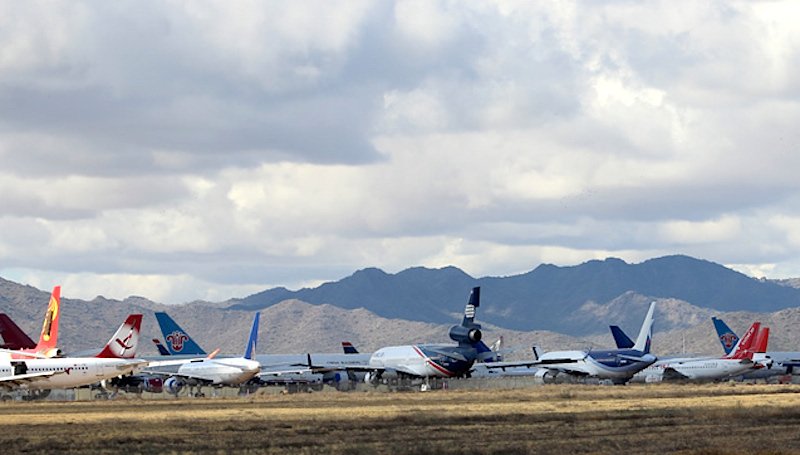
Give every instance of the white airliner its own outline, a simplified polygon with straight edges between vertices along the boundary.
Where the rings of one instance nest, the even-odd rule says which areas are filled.
[[[636,343],[629,348],[608,350],[568,351],[551,351],[531,361],[505,362],[487,363],[484,368],[491,369],[504,369],[523,366],[540,368],[535,375],[545,382],[557,381],[560,374],[578,377],[590,377],[602,379],[610,379],[615,383],[622,384],[626,382],[636,373],[656,362],[656,357],[650,353],[652,337],[653,314],[656,302],[652,302],[640,330]]]
[[[142,318],[141,314],[129,316],[106,345],[102,353],[96,357],[79,357],[45,358],[41,354],[30,353],[28,359],[12,359],[10,354],[19,355],[19,351],[0,350],[0,386],[9,390],[21,388],[33,390],[71,388],[88,385],[118,376],[130,374],[148,362],[138,359],[120,358],[119,354],[136,350]]]
[[[148,366],[143,370],[145,373],[169,376],[163,383],[164,389],[169,393],[176,395],[187,385],[191,387],[198,387],[197,395],[202,395],[200,388],[204,385],[239,385],[255,377],[260,372],[261,364],[254,359],[257,341],[260,313],[256,313],[253,324],[243,357],[237,357],[215,358],[216,352],[204,358],[151,361]]]
[[[659,360],[649,367],[639,372],[632,378],[632,382],[657,382],[675,380],[708,381],[723,379],[766,367],[771,364],[771,359],[757,354],[766,352],[769,334],[769,327],[760,328],[760,322],[754,322],[743,338],[738,341],[731,353],[721,358],[676,358]]]

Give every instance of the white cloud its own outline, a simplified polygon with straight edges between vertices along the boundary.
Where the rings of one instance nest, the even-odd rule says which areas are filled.
[[[47,288],[61,276],[90,293],[121,297],[129,293],[172,302],[214,296],[241,295],[269,285],[300,285],[338,278],[362,267],[459,266],[476,275],[518,273],[545,261],[564,265],[612,255],[636,262],[656,255],[686,253],[733,265],[749,273],[782,276],[800,272],[797,181],[800,108],[800,29],[795,25],[798,7],[792,2],[527,2],[461,3],[442,1],[352,2],[172,2],[31,2],[0,2],[0,233],[0,260],[12,275]]]

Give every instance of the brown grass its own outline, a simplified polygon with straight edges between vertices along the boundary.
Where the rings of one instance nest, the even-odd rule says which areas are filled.
[[[694,385],[600,386],[562,385],[511,390],[443,391],[420,393],[324,393],[289,395],[260,395],[240,399],[122,400],[106,402],[0,403],[0,444],[3,453],[62,451],[73,453],[124,452],[137,453],[217,452],[222,453],[323,453],[327,454],[392,453],[666,453],[718,454],[727,453],[796,453],[800,448],[800,387],[781,385]]]

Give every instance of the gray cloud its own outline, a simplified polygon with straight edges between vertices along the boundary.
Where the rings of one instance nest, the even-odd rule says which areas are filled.
[[[800,271],[798,183],[799,97],[800,36],[791,4],[738,2],[682,3],[581,2],[573,4],[489,3],[465,4],[431,1],[216,4],[152,2],[28,2],[5,7],[0,19],[0,227],[0,273],[35,282],[64,277],[87,294],[147,294],[171,302],[257,289],[260,285],[305,285],[339,277],[366,265],[396,270],[415,265],[457,265],[476,275],[521,272],[543,261],[568,264],[611,254],[632,260],[680,252],[783,276]]]

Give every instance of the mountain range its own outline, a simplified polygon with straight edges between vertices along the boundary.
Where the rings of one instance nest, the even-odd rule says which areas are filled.
[[[594,260],[576,266],[562,267],[544,264],[527,273],[505,277],[474,278],[455,267],[432,269],[416,267],[392,275],[374,268],[361,270],[346,278],[317,287],[291,291],[284,288],[270,289],[229,303],[232,309],[251,310],[262,309],[288,299],[295,299],[314,304],[329,304],[346,309],[365,308],[382,317],[441,323],[453,321],[453,315],[461,312],[471,287],[482,286],[482,320],[498,326],[521,331],[550,330],[575,336],[604,331],[607,323],[583,312],[584,305],[603,305],[631,292],[654,299],[677,299],[699,307],[722,311],[742,311],[769,312],[800,306],[800,289],[771,281],[755,279],[716,263],[680,255],[652,259],[638,264],[629,264],[619,259]],[[641,316],[631,313],[633,320]]]
[[[168,306],[138,296],[119,301],[98,297],[90,301],[68,298],[70,289],[63,289],[60,337],[67,352],[102,346],[128,313],[139,312],[145,314],[142,337],[142,355],[156,353],[148,339],[161,337],[151,313],[166,310],[209,351],[219,347],[226,353],[241,353],[255,309],[262,312],[260,353],[339,352],[339,343],[347,339],[366,352],[388,345],[427,342],[448,342],[447,327],[459,321],[471,286],[482,285],[482,304],[477,315],[490,342],[502,335],[507,345],[521,348],[515,355],[526,356],[532,344],[547,349],[598,347],[612,344],[607,325],[618,324],[635,338],[650,300],[657,300],[655,351],[660,353],[689,352],[716,354],[719,347],[709,320],[713,314],[726,318],[741,333],[756,317],[772,327],[771,349],[800,350],[800,299],[799,280],[770,281],[754,279],[714,263],[682,256],[669,256],[631,265],[617,259],[589,262],[572,267],[540,266],[528,273],[507,277],[474,278],[456,268],[431,269],[416,267],[392,275],[375,268],[361,270],[348,277],[313,288],[293,291],[278,287],[244,298],[215,303],[199,302]],[[8,314],[36,340],[50,292],[0,279],[0,311]]]

